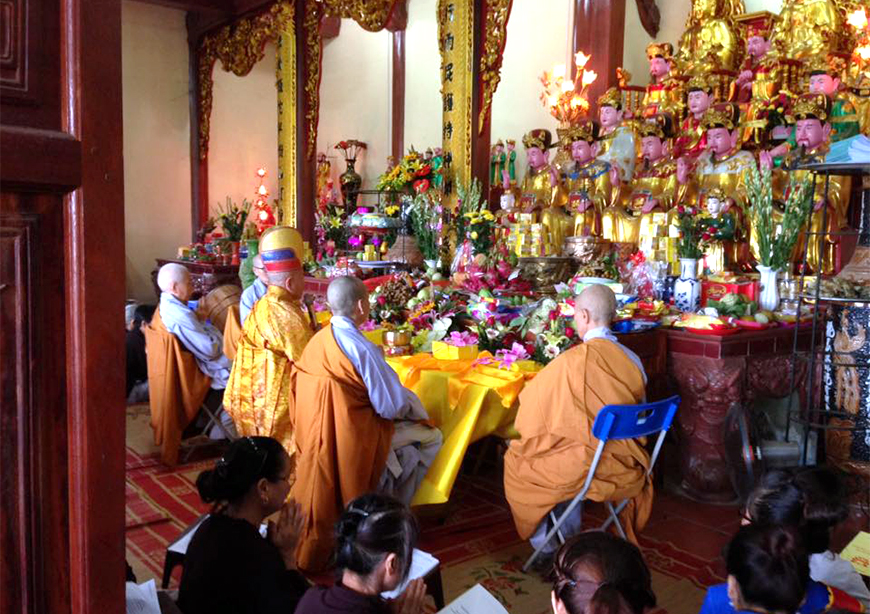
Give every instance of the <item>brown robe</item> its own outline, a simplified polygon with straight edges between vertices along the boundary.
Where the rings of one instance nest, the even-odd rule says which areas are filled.
[[[639,404],[644,398],[643,373],[614,342],[599,338],[579,345],[561,355],[531,380],[520,395],[520,405],[515,425],[522,438],[512,441],[504,459],[505,494],[511,508],[517,530],[523,539],[528,539],[545,516],[558,503],[569,501],[581,490],[592,462],[598,441],[592,434],[592,425],[597,414],[605,404]],[[652,482],[644,476],[650,459],[641,442],[634,440],[608,441],[586,498],[597,501],[633,499],[619,517],[629,539],[636,543],[636,534],[646,523],[652,506],[653,490]]]
[[[185,349],[175,336],[168,331],[161,320],[159,307],[155,312],[151,322],[142,327],[146,342],[151,420],[155,444],[161,447],[161,460],[165,465],[174,466],[178,459],[178,451],[184,429],[195,419],[210,388],[211,379],[199,369],[194,355]]]
[[[290,494],[300,505],[305,516],[305,524],[300,536],[297,558],[298,566],[308,571],[320,571],[327,566],[334,544],[334,526],[341,512],[354,498],[376,489],[385,467],[394,431],[393,422],[379,417],[371,405],[365,384],[335,340],[330,325],[314,335],[295,364],[295,405],[292,416],[297,452],[296,481]]]

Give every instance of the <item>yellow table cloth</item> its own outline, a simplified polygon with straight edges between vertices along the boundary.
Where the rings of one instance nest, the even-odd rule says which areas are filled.
[[[496,435],[507,439],[519,437],[513,426],[518,407],[517,398],[526,383],[541,367],[530,361],[520,361],[509,370],[481,364],[475,364],[475,360],[437,360],[430,354],[417,354],[412,356],[387,358],[387,362],[397,373],[403,384],[417,394],[427,411],[431,421],[443,433],[443,446],[433,462],[412,501],[412,505],[439,504],[447,501],[468,447],[472,443],[488,435]]]

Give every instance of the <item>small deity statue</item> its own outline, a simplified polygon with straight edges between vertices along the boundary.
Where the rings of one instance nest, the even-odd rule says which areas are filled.
[[[796,170],[803,165],[823,162],[829,149],[833,127],[831,121],[832,101],[824,94],[805,94],[795,102],[788,116],[789,122],[793,123],[797,149],[785,154],[781,167],[773,171],[774,199],[786,202],[788,195],[788,174],[794,174],[799,179],[812,171]],[[851,185],[849,177],[817,177],[817,186],[822,186],[828,181],[828,197],[825,201],[823,189],[816,187],[813,206],[808,229],[810,233],[838,233],[845,224]],[[824,236],[823,245],[819,250],[818,234],[810,234],[807,243],[807,234],[802,231],[792,259],[801,263],[806,248],[808,272],[820,272],[824,274],[833,274],[835,269],[836,250],[839,243],[839,236],[828,234]],[[773,158],[769,152],[761,152],[760,162],[768,166],[773,166]],[[827,227],[823,224],[826,217]],[[753,242],[753,250],[757,244]]]
[[[706,132],[701,125],[703,117],[713,102],[713,87],[706,77],[701,75],[696,75],[690,79],[687,85],[687,100],[688,114],[681,124],[676,141],[674,154],[675,158],[687,157],[692,164],[707,149]]]
[[[517,182],[516,167],[516,162],[517,154],[515,150],[516,146],[516,141],[513,139],[506,139],[506,152],[507,168],[502,170],[502,173],[507,172],[510,185],[515,186]]]
[[[838,8],[836,0],[785,0],[776,23],[773,29],[770,40],[774,48],[781,56],[789,59],[804,60],[816,57],[823,57],[832,52],[840,51],[844,26],[842,14]]]
[[[759,72],[769,72],[773,53],[769,55],[771,47],[768,37],[773,19],[773,14],[766,13],[757,19],[747,20],[745,29],[746,45],[746,56],[739,70],[738,76],[734,83],[734,90],[731,95],[732,99],[742,103],[747,103],[758,95],[753,90],[753,84]],[[767,99],[773,96],[774,92],[765,92]]]
[[[733,19],[743,12],[743,0],[692,0],[692,8],[683,34],[679,42],[679,50],[676,59],[686,71],[693,74],[717,69],[729,71],[734,71],[738,66],[740,50],[739,43],[740,39],[736,31]]]
[[[649,233],[653,233],[656,220],[656,213],[667,213],[677,196],[676,166],[670,154],[671,141],[674,135],[674,121],[671,115],[662,113],[639,124],[638,133],[641,139],[642,163],[636,170],[629,188],[622,191],[621,203],[608,206],[602,214],[602,236],[614,242],[639,244],[642,228]]]
[[[646,50],[651,78],[651,82],[647,87],[642,103],[644,117],[651,117],[662,111],[677,113],[682,102],[682,92],[681,83],[671,73],[673,62],[673,46],[669,43],[651,43]]]
[[[331,174],[331,164],[325,153],[322,152],[317,154],[316,181],[316,195],[321,195]]]
[[[682,159],[677,163],[677,177],[680,184],[688,187],[681,200],[695,202],[699,209],[705,209],[707,196],[713,192],[726,195],[720,210],[721,214],[732,212],[739,227],[733,241],[725,244],[725,266],[729,268],[748,268],[749,254],[744,241],[741,222],[747,203],[744,173],[756,162],[751,153],[740,149],[739,107],[734,103],[721,103],[713,106],[705,113],[701,124],[706,133],[708,152],[699,159],[693,178],[689,174],[689,167]]]
[[[636,145],[634,131],[622,123],[624,115],[621,92],[613,86],[598,98],[600,131],[597,143],[598,147],[596,157],[616,167],[619,173],[620,180],[627,183],[631,181],[634,170],[636,155]]]
[[[501,180],[503,167],[501,164],[501,157],[503,154],[504,143],[500,139],[491,147],[490,170],[490,185],[497,185]]]
[[[719,273],[725,271],[729,267],[728,255],[733,253],[737,250],[733,245],[734,239],[739,236],[742,229],[742,213],[739,208],[727,206],[727,197],[719,188],[714,188],[707,193],[704,202],[704,208],[700,216],[700,227],[704,235],[709,237],[706,244],[703,269],[712,273]]]
[[[573,213],[573,236],[601,236],[601,212],[618,201],[620,183],[618,170],[608,162],[596,157],[599,142],[599,128],[595,122],[588,120],[568,129],[563,140],[563,146],[569,151],[574,162],[569,168],[564,180],[565,188],[567,194],[569,211]]]

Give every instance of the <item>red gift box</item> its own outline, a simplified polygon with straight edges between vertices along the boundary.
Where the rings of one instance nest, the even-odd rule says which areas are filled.
[[[701,301],[702,306],[707,306],[709,300],[721,300],[727,293],[741,294],[745,295],[749,300],[757,301],[759,294],[759,281],[725,282],[703,281]]]

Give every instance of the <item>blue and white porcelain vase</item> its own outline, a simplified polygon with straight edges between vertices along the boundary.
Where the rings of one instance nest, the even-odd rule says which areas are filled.
[[[701,294],[701,281],[697,279],[698,259],[684,258],[680,258],[680,267],[681,271],[679,279],[676,280],[674,286],[674,301],[677,308],[685,312],[696,312],[700,310]]]

